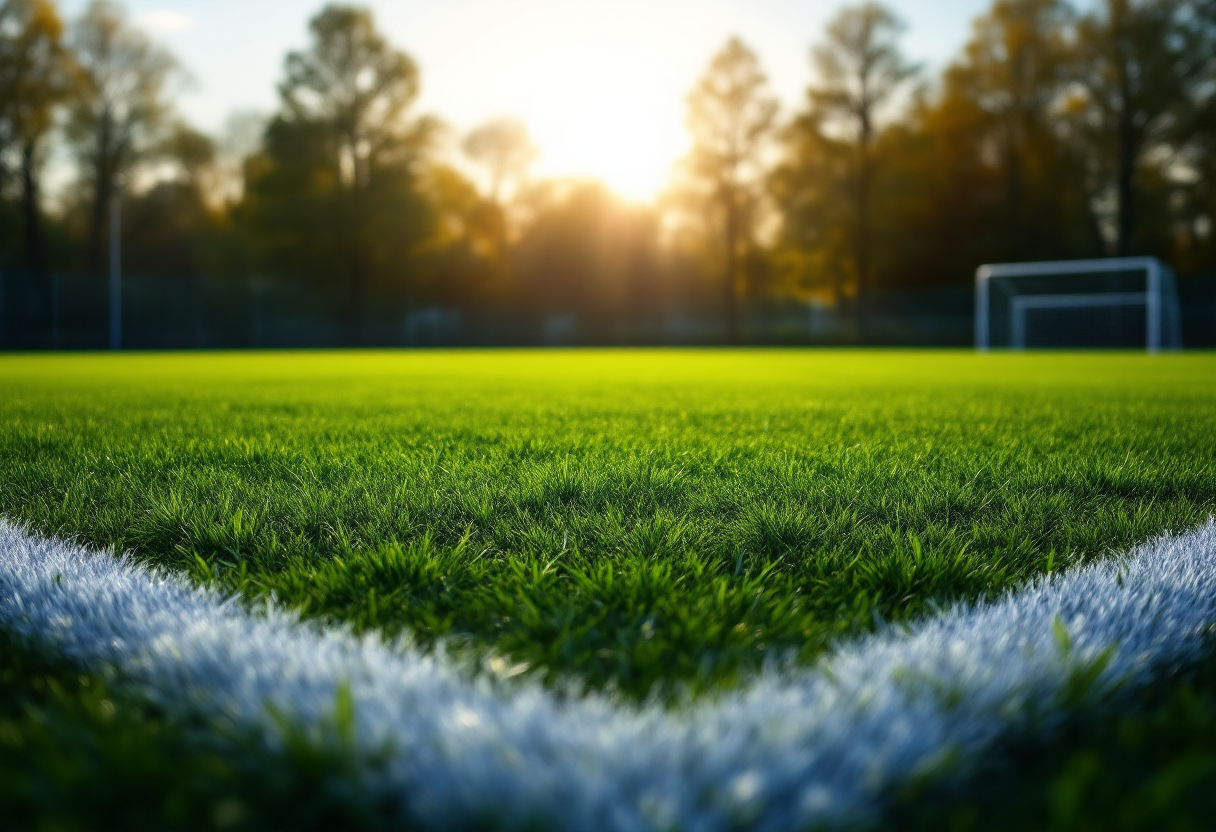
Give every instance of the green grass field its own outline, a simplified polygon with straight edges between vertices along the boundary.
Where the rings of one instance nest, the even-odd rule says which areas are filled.
[[[271,594],[305,615],[434,643],[477,657],[501,656],[496,666],[637,698],[681,699],[735,683],[771,658],[810,661],[838,640],[889,620],[907,620],[954,600],[988,596],[1158,534],[1195,526],[1216,511],[1216,359],[1209,355],[1066,354],[989,355],[949,352],[617,351],[0,356],[0,513],[39,530],[121,550],[254,598]],[[77,679],[29,646],[14,645],[0,696],[0,776],[21,756],[45,761],[46,782],[105,784],[115,764],[59,777],[74,741],[45,727],[67,719],[84,738],[101,723],[96,682]],[[130,702],[119,715],[133,760],[212,758],[177,747],[188,739]],[[1117,739],[1097,728],[1053,752],[1061,762]],[[15,805],[38,807],[38,783],[22,768],[29,794],[0,790]],[[1181,708],[1170,691],[1146,707],[1144,721]],[[179,795],[178,809],[223,793],[224,776],[216,775],[217,791]],[[304,779],[263,790],[288,802]],[[1077,773],[1046,771],[1025,783],[1054,783]],[[986,817],[981,789],[976,806],[949,822]],[[251,810],[234,820],[264,829],[267,817]],[[335,797],[351,826],[371,824]],[[1064,817],[1059,801],[1028,820]],[[910,807],[906,823],[930,816]]]

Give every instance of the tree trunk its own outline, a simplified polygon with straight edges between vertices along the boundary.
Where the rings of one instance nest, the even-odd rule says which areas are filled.
[[[738,232],[737,199],[733,189],[729,189],[727,194],[725,220],[725,273],[724,294],[727,342],[733,345],[740,342],[737,289],[738,257]]]
[[[1115,251],[1117,256],[1127,256],[1131,251],[1135,220],[1134,211],[1134,177],[1138,152],[1137,130],[1134,121],[1134,97],[1132,91],[1132,62],[1128,54],[1128,46],[1123,38],[1126,31],[1128,8],[1125,3],[1111,6],[1111,25],[1114,32],[1114,59],[1118,80],[1119,97],[1116,186],[1117,206]]]
[[[205,347],[205,333],[203,307],[203,295],[202,278],[198,271],[193,257],[191,257],[186,268],[184,275],[186,286],[186,292],[189,302],[189,311],[192,334],[192,343],[197,350]]]
[[[22,194],[26,263],[27,267],[35,278],[41,283],[44,277],[44,262],[39,209],[38,186],[35,168],[35,145],[31,142],[25,145],[22,152],[22,180],[23,190]]]
[[[47,342],[51,340],[53,305],[53,289],[45,266],[36,167],[36,143],[29,140],[22,149],[21,163],[22,169],[22,201],[24,228],[25,259],[27,268],[37,287],[39,318],[44,323]]]
[[[112,183],[111,178],[103,167],[99,166],[96,175],[88,236],[86,268],[89,274],[100,275],[107,222],[107,214],[111,199]]]
[[[359,252],[351,258],[350,278],[347,297],[347,306],[344,324],[343,342],[345,346],[352,347],[360,345],[365,339],[363,323],[367,278],[366,264],[363,257]]]
[[[1007,192],[1007,206],[1009,214],[1009,231],[1010,257],[1015,260],[1022,259],[1025,255],[1022,228],[1022,178],[1021,149],[1016,138],[1016,128],[1010,126],[1007,138],[1006,182]]]
[[[858,283],[857,287],[856,308],[858,331],[861,341],[866,343],[869,339],[870,319],[870,190],[871,172],[867,141],[862,140],[859,169],[858,204],[857,273]]]
[[[1131,254],[1136,221],[1135,210],[1135,173],[1137,162],[1138,150],[1134,126],[1131,122],[1130,114],[1125,110],[1120,119],[1119,151],[1117,179],[1117,211],[1116,252],[1117,256],[1127,256]]]

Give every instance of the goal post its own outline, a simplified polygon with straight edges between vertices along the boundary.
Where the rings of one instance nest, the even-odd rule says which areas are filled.
[[[1037,347],[1138,347],[1151,352],[1181,348],[1181,318],[1175,278],[1171,269],[1154,257],[1137,257],[1062,261],[989,264],[977,268],[975,292],[975,347],[982,351],[994,348],[1019,350]]]

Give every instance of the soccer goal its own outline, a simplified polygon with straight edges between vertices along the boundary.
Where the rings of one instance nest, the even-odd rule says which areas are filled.
[[[975,318],[975,341],[977,350],[996,348],[1020,350],[1030,348],[1142,348],[1150,352],[1181,348],[1181,322],[1175,276],[1170,269],[1154,257],[1137,257],[1084,260],[993,264],[982,265],[976,272]]]

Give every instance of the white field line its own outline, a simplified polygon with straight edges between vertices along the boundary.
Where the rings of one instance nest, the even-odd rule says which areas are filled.
[[[544,827],[586,830],[787,830],[815,823],[840,824],[873,817],[887,791],[952,751],[966,761],[1003,734],[1061,714],[1070,681],[1108,650],[1109,660],[1090,689],[1097,696],[1118,684],[1137,685],[1203,655],[1216,613],[1216,523],[1144,544],[1128,554],[1027,587],[995,602],[959,606],[904,630],[892,628],[843,646],[815,669],[763,672],[743,689],[675,711],[615,704],[595,695],[564,702],[531,683],[509,688],[474,682],[444,658],[301,623],[280,608],[253,615],[212,591],[193,589],[177,578],[65,542],[38,538],[0,520],[0,625],[41,640],[88,670],[116,666],[137,690],[173,708],[192,708],[257,729],[273,746],[281,737],[266,705],[307,722],[332,715],[339,684],[346,683],[353,699],[357,749],[393,748],[387,768],[367,769],[372,788],[397,798],[404,821],[444,830],[491,818],[507,828]]]

